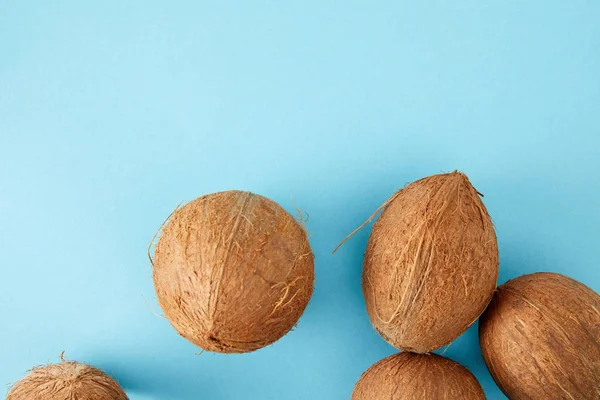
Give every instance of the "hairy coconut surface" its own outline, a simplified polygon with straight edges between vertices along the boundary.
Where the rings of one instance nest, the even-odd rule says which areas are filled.
[[[469,370],[457,363],[444,357],[433,354],[419,354],[407,352],[403,352],[386,358],[374,364],[361,376],[354,389],[351,400],[440,400],[444,399],[461,400],[476,400],[485,399],[484,393],[479,383]]]
[[[482,317],[479,331],[481,348],[489,371],[500,388],[510,399],[545,400],[553,399],[586,400],[600,399],[600,296],[588,287],[568,277],[553,273],[536,273],[519,277],[500,286],[491,304]]]
[[[498,273],[498,253],[497,242],[492,222],[478,193],[463,173],[454,173],[436,175],[419,180],[402,189],[391,198],[373,227],[366,250],[363,272],[363,291],[371,322],[384,339],[399,349],[422,353],[432,351],[454,340],[470,326],[485,309],[495,290]]]
[[[297,322],[308,303],[313,290],[314,276],[313,255],[304,229],[292,216],[276,203],[262,196],[242,191],[228,191],[203,196],[175,211],[163,230],[155,249],[153,278],[159,303],[166,317],[181,335],[205,350],[228,353],[238,353],[256,350],[272,343],[287,333]]]
[[[116,382],[101,370],[88,365],[70,361],[33,368],[28,375],[12,387],[6,399],[11,400],[127,400],[126,394]]]

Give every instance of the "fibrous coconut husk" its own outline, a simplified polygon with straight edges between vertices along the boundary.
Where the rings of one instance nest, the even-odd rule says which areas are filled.
[[[416,181],[397,192],[387,203],[373,227],[366,250],[363,272],[363,290],[370,319],[376,329],[387,341],[398,349],[422,353],[429,352],[451,342],[467,329],[482,313],[493,295],[498,275],[498,247],[493,225],[479,194],[463,173],[454,172],[432,176]]]
[[[238,353],[256,350],[272,343],[287,333],[297,322],[308,303],[313,290],[314,276],[313,255],[304,229],[292,216],[276,203],[262,196],[242,191],[228,191],[203,196],[175,211],[163,230],[155,249],[153,278],[159,303],[166,317],[181,335],[205,350],[227,353]]]
[[[13,386],[8,393],[7,400],[127,400],[127,396],[118,383],[101,370],[85,364],[69,361],[32,368],[27,376]]]
[[[493,300],[480,321],[480,343],[486,364],[496,383],[511,400],[546,400],[550,399],[587,400],[600,399],[600,296],[587,286],[563,275],[552,273],[535,273],[518,277],[500,286]]]
[[[440,400],[444,399],[461,400],[485,400],[485,395],[479,383],[469,370],[457,363],[447,358],[433,354],[419,354],[407,352],[403,352],[386,358],[374,364],[363,374],[354,389],[351,400]]]

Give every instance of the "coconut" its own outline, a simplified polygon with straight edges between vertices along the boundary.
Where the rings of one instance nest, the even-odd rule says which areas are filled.
[[[33,368],[25,378],[15,384],[10,390],[6,400],[71,400],[75,399],[88,400],[127,400],[127,396],[118,383],[101,370],[85,364],[69,361],[64,361],[59,363]]]
[[[560,399],[600,399],[600,296],[585,285],[563,275],[552,273],[536,273],[518,277],[500,286],[491,304],[482,317],[479,330],[480,343],[486,365],[497,384],[508,397],[515,400]]]
[[[382,207],[383,211],[373,227],[366,250],[363,272],[363,292],[371,322],[383,338],[398,349],[422,353],[431,351],[451,342],[467,329],[483,312],[495,290],[498,272],[498,247],[493,225],[479,194],[463,173],[454,172],[427,177],[417,181],[396,192]]]
[[[242,191],[227,191],[203,196],[176,210],[164,228],[155,249],[153,279],[159,303],[165,315],[179,334],[205,350],[226,353],[239,353],[252,351],[271,344],[283,336],[295,325],[305,309],[313,291],[314,275],[313,255],[304,228],[278,204],[262,196]]]
[[[407,352],[403,352],[388,357],[376,363],[362,374],[354,389],[351,400],[403,400],[426,399],[479,400],[485,400],[485,395],[479,383],[470,371],[458,363],[447,358],[433,354],[419,354]]]

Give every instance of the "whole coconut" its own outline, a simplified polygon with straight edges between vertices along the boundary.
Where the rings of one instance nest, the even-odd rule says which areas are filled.
[[[127,396],[121,387],[105,373],[98,369],[91,366],[75,362],[68,361],[33,368],[28,375],[12,387],[7,396],[6,400],[127,400]]]
[[[492,222],[476,190],[463,173],[455,172],[427,177],[417,181],[400,190],[390,199],[373,227],[366,250],[363,272],[363,291],[369,316],[376,330],[392,345],[399,349],[421,353],[429,352],[451,342],[467,329],[485,309],[495,290],[498,272],[498,253],[497,242]]]
[[[479,334],[481,347],[487,367],[497,384],[510,399],[545,400],[552,399],[587,400],[600,399],[600,296],[588,287],[568,277],[553,273],[536,273],[519,277],[500,286],[491,303],[481,319]]]
[[[361,376],[354,389],[351,400],[435,400],[439,399],[466,400],[485,400],[485,395],[479,383],[469,370],[457,363],[444,357],[433,354],[418,354],[407,352],[403,352],[386,358],[374,364]]]
[[[287,333],[297,322],[308,303],[313,290],[314,276],[313,257],[306,233],[302,226],[278,204],[262,196],[242,191],[227,191],[203,196],[175,211],[163,230],[155,249],[153,278],[158,300],[165,315],[177,331],[184,337],[205,350],[226,353],[239,353],[252,351],[271,344]]]

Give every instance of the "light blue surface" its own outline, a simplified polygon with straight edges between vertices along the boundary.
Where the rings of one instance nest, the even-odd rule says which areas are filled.
[[[518,1],[354,2],[255,2],[251,5],[226,5],[221,2],[97,1],[0,1],[0,247],[2,275],[0,282],[0,383],[5,387],[34,365],[56,360],[63,349],[70,358],[93,364],[117,377],[133,400],[250,399],[348,399],[356,380],[372,363],[395,352],[371,329],[360,288],[361,261],[370,227],[360,232],[333,257],[330,250],[405,182],[442,171],[464,170],[481,193],[496,225],[501,255],[500,282],[523,273],[544,270],[565,273],[600,291],[599,207],[600,185],[600,1]],[[291,211],[294,204],[310,213],[308,228],[316,258],[317,279],[314,296],[296,330],[269,348],[245,355],[204,354],[176,334],[167,321],[156,317],[145,302],[158,311],[145,249],[158,226],[178,204],[206,193],[232,188],[250,190],[272,198]],[[453,343],[445,354],[471,368],[491,399],[504,399],[486,371],[473,328]]]

